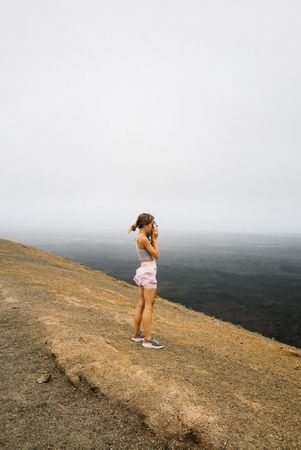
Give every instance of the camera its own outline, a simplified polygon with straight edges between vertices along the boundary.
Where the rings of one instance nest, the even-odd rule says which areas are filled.
[[[147,233],[147,236],[151,242],[152,240],[152,232],[155,228],[156,231],[158,229],[158,225],[155,221],[153,222],[152,223],[152,229],[150,233]]]

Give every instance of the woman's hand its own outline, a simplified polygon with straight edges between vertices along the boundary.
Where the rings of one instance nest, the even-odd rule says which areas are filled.
[[[157,239],[159,234],[159,232],[157,228],[153,228],[152,233],[152,240]]]

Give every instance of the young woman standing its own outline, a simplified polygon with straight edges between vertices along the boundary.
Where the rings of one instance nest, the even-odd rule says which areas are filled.
[[[139,260],[140,259],[141,265],[136,269],[136,273],[133,279],[138,287],[138,301],[134,316],[134,321],[135,333],[131,341],[142,342],[142,347],[159,349],[165,346],[161,344],[153,337],[151,332],[152,316],[157,290],[157,282],[156,278],[157,268],[156,259],[159,259],[160,253],[158,242],[158,228],[153,216],[151,214],[143,213],[138,216],[135,223],[130,228],[128,232],[135,231],[138,226],[140,231],[136,238],[136,247]],[[139,330],[142,322],[144,330],[144,334]]]

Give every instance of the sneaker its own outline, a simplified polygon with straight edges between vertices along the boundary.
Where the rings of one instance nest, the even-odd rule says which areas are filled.
[[[144,338],[143,343],[142,341],[142,346],[146,348],[149,348],[160,349],[164,347],[165,346],[161,344],[153,337],[149,340],[148,340]]]
[[[137,342],[142,342],[144,339],[144,333],[145,332],[141,331],[139,336],[133,335],[131,339],[132,341]]]

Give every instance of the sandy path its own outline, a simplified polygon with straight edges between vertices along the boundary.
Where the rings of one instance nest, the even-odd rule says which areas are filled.
[[[0,295],[0,342],[1,354],[0,377],[0,407],[1,411],[0,428],[0,448],[4,450],[84,449],[100,449],[167,450],[171,448],[184,449],[180,442],[175,445],[157,437],[155,432],[149,429],[133,411],[118,401],[113,401],[102,393],[89,389],[85,383],[74,386],[64,374],[58,369],[52,356],[43,339],[43,329],[28,312],[27,308],[14,298]],[[38,383],[38,377],[44,374],[50,374],[51,378],[48,382]]]

